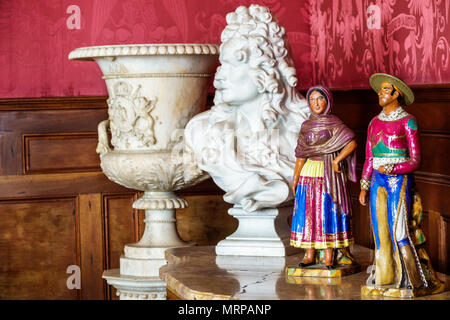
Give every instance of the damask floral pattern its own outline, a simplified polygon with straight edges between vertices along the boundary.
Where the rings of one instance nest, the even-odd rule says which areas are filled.
[[[351,0],[315,1],[311,0],[311,55],[313,70],[313,82],[333,87],[369,87],[368,77],[375,72],[385,72],[396,75],[411,84],[450,82],[449,56],[450,52],[449,1],[439,0],[412,0],[408,1],[390,0]],[[374,15],[379,15],[380,26],[371,25],[374,20]]]
[[[2,75],[0,79],[0,97],[34,97],[57,96],[107,95],[105,84],[101,77],[101,73],[96,64],[67,60],[68,53],[78,47],[100,45],[146,43],[219,43],[220,35],[225,25],[225,17],[228,12],[234,11],[237,6],[258,3],[270,7],[286,28],[296,60],[304,79],[299,79],[302,86],[307,87],[311,71],[309,60],[309,44],[308,3],[301,1],[277,0],[136,0],[48,0],[44,1],[24,0],[0,0],[0,68]],[[68,30],[65,22],[71,15],[65,12],[70,5],[78,5],[81,13],[81,28]]]
[[[0,98],[59,96],[106,95],[106,88],[97,64],[67,60],[68,53],[78,47],[98,45],[144,43],[220,43],[220,35],[225,25],[225,15],[241,5],[248,6],[255,3],[269,7],[285,28],[289,39],[299,80],[298,88],[305,89],[314,84],[320,84],[332,87],[369,87],[368,78],[373,72],[387,72],[397,75],[410,84],[450,82],[450,29],[449,25],[450,1],[440,0],[309,0],[305,1],[291,0],[106,0],[0,0]],[[71,5],[79,6],[81,14],[81,29],[69,29],[66,24],[70,14],[65,11]],[[380,29],[367,27],[372,13],[368,8],[376,4],[380,13]]]

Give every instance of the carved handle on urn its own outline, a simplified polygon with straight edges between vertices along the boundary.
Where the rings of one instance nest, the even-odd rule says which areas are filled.
[[[111,149],[109,145],[109,140],[107,131],[109,127],[110,121],[111,120],[105,120],[101,122],[100,122],[98,126],[98,144],[96,150],[96,152],[102,156],[103,155],[111,151]]]

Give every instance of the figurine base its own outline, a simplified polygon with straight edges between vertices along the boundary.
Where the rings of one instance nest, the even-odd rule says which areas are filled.
[[[414,298],[428,295],[437,294],[445,291],[445,287],[444,283],[440,283],[439,285],[431,287],[423,288],[412,289],[402,288],[396,288],[391,285],[380,286],[372,285],[366,285],[361,287],[361,294],[367,296],[393,297],[394,298]]]
[[[326,286],[324,287],[333,286],[337,286],[342,284],[342,278],[340,277],[327,278],[321,277],[313,277],[295,276],[285,275],[285,279],[286,283],[292,284],[303,285],[307,285]]]
[[[286,267],[286,275],[290,277],[307,277],[330,278],[338,278],[346,276],[360,272],[361,268],[359,264],[347,265],[343,266],[337,265],[334,269],[328,270],[325,266],[316,264],[311,266],[305,267]]]

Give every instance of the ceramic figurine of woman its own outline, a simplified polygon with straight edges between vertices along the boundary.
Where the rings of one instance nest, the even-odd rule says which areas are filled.
[[[298,267],[305,267],[316,264],[316,250],[321,249],[325,251],[325,264],[327,269],[334,269],[334,249],[346,248],[354,242],[352,233],[351,220],[352,213],[350,196],[346,185],[347,179],[356,182],[356,157],[354,152],[357,146],[354,133],[337,117],[330,113],[333,102],[331,93],[326,87],[316,86],[309,89],[306,96],[311,112],[310,118],[302,124],[295,152],[297,158],[293,180],[293,191],[295,195],[295,204],[292,220],[290,245],[306,249],[306,253],[302,262]]]

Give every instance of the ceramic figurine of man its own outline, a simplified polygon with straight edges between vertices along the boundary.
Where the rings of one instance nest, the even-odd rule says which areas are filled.
[[[388,74],[378,73],[370,76],[370,83],[372,87],[378,94],[379,104],[383,109],[379,115],[373,118],[369,125],[365,153],[366,157],[363,169],[359,200],[362,205],[366,205],[367,192],[370,193],[370,208],[372,225],[375,242],[375,274],[370,277],[362,293],[410,297],[418,295],[434,293],[440,285],[432,268],[423,245],[425,239],[419,227],[421,213],[420,198],[413,192],[414,182],[412,172],[418,169],[421,161],[418,128],[417,122],[414,116],[408,113],[403,109],[403,105],[410,105],[414,100],[413,91],[401,80]]]

